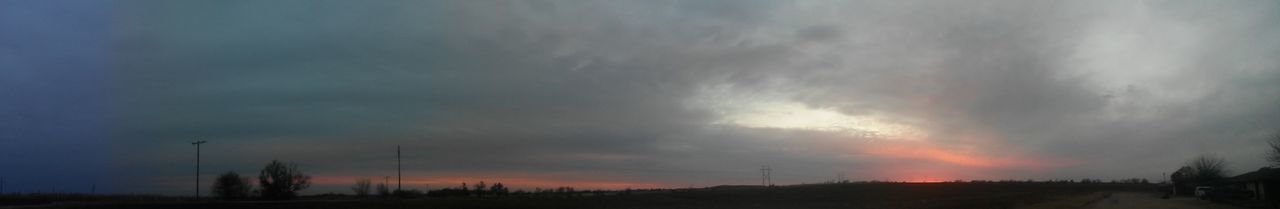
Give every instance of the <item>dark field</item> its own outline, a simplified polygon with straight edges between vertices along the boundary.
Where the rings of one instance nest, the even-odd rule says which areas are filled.
[[[1027,207],[1044,208],[1036,205],[1052,202],[1066,202],[1057,205],[1080,206],[1082,197],[1101,192],[1118,191],[1157,192],[1156,187],[1148,185],[1106,184],[1026,183],[876,183],[872,184],[842,184],[802,185],[767,188],[755,186],[732,186],[687,190],[672,190],[626,195],[613,195],[590,197],[514,197],[492,198],[434,198],[399,200],[381,199],[325,199],[313,197],[309,199],[290,201],[162,201],[102,201],[90,203],[67,203],[43,206],[39,208],[260,208],[455,208],[463,209],[476,208],[768,208],[1023,208]]]

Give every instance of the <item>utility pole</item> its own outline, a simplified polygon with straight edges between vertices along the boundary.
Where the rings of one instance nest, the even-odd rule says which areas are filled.
[[[195,145],[197,149],[196,158],[196,166],[195,193],[195,198],[198,200],[200,196],[200,188],[199,190],[200,181],[199,177],[200,171],[200,145],[208,142],[206,141],[201,140],[201,141],[192,142],[192,145]]]
[[[3,195],[4,193],[4,178],[2,177],[0,177],[0,195]]]
[[[401,191],[402,176],[401,169],[401,154],[400,147],[398,144],[397,149],[397,181],[398,179],[397,186],[397,191]]]

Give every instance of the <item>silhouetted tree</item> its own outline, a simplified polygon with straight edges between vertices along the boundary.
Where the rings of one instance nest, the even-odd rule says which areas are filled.
[[[493,184],[489,189],[489,193],[490,193],[495,196],[503,196],[507,195],[510,191],[501,183],[500,182]]]
[[[259,176],[259,184],[262,197],[268,199],[290,199],[297,196],[297,192],[310,186],[310,176],[305,175],[297,169],[295,164],[287,164],[274,160],[262,169]]]
[[[248,198],[251,188],[248,178],[242,177],[237,173],[229,171],[220,175],[215,181],[212,187],[212,193],[219,198],[230,200]]]
[[[388,197],[392,194],[389,188],[389,187],[390,186],[385,183],[379,183],[377,186],[377,192],[378,196],[383,197]]]
[[[476,188],[473,190],[477,197],[483,197],[485,194],[486,187],[485,182],[481,181],[480,182],[474,185],[472,185]]]
[[[564,197],[572,197],[576,195],[577,194],[574,188],[572,187],[559,187],[554,190],[554,194],[558,194]]]
[[[355,185],[351,188],[357,196],[362,197],[366,197],[370,194],[371,188],[371,179],[367,178],[360,178],[362,179],[357,179]]]
[[[1196,182],[1205,183],[1226,177],[1226,162],[1222,158],[1214,156],[1200,156],[1186,163],[1191,168],[1192,174],[1192,178]]]

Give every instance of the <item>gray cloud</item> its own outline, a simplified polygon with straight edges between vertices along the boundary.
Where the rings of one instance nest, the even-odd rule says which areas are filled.
[[[1277,61],[1277,27],[1267,24],[1276,17],[1277,4],[1266,2],[1214,5],[1191,2],[1027,2],[1023,1],[937,2],[686,2],[682,1],[592,2],[426,2],[410,1],[348,2],[164,1],[121,4],[113,36],[116,61],[113,138],[123,166],[138,170],[137,178],[185,176],[186,140],[208,137],[212,169],[251,171],[271,157],[299,162],[321,176],[382,176],[391,171],[390,148],[398,144],[410,150],[411,172],[424,178],[462,175],[591,179],[622,182],[654,182],[674,186],[754,183],[761,164],[778,167],[778,183],[820,182],[846,171],[855,179],[984,178],[1152,178],[1199,153],[1226,155],[1241,172],[1262,165],[1258,143],[1280,125]],[[737,102],[795,102],[813,109],[830,109],[851,117],[874,117],[928,131],[927,139],[910,143],[817,131],[741,127],[715,122],[724,114],[689,102],[707,100],[706,89],[721,87],[743,99]],[[866,150],[882,146],[952,153],[1003,166],[976,166],[955,160],[878,155]],[[1046,168],[1030,168],[1014,158],[1040,163],[1075,162]]]

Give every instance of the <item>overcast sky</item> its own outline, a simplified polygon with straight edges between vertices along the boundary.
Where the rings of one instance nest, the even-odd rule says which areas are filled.
[[[1280,126],[1280,1],[398,1],[17,1],[0,1],[0,176],[6,177],[5,192],[87,191],[96,183],[99,192],[187,194],[193,189],[195,150],[190,141],[208,140],[202,148],[202,185],[209,185],[217,173],[233,171],[252,176],[272,159],[296,163],[317,185],[305,193],[341,192],[357,178],[395,179],[397,145],[402,148],[405,188],[432,189],[483,180],[518,187],[638,188],[760,184],[760,166],[771,165],[775,184],[829,181],[842,174],[851,180],[938,181],[961,179],[1015,179],[1146,178],[1156,181],[1197,155],[1221,155],[1234,175],[1264,167],[1265,144]]]

